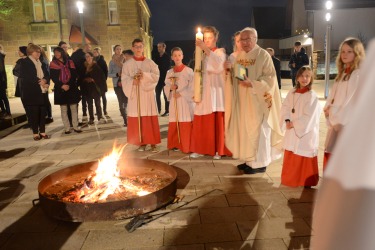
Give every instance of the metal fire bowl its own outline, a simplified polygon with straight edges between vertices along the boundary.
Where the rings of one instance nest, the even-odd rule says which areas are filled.
[[[108,220],[116,220],[128,218],[155,210],[173,201],[175,197],[177,186],[177,174],[174,168],[165,163],[159,162],[154,160],[142,159],[125,159],[119,163],[120,171],[120,176],[130,176],[141,175],[153,171],[158,170],[173,180],[164,187],[150,194],[136,198],[99,203],[79,203],[65,202],[51,199],[43,195],[48,188],[58,182],[62,181],[68,177],[81,176],[87,176],[98,168],[98,161],[90,162],[69,167],[53,173],[44,178],[38,185],[39,203],[46,214],[59,220],[76,222]]]

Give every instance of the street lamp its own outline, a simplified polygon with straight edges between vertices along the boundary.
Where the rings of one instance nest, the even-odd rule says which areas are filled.
[[[331,33],[331,26],[330,22],[331,18],[331,15],[329,11],[330,10],[332,9],[332,1],[326,1],[325,5],[327,12],[325,16],[326,22],[327,22],[326,33],[326,38],[325,42],[326,46],[325,56],[325,90],[324,95],[325,99],[328,97],[329,87],[330,64],[330,53]]]
[[[85,43],[85,33],[83,23],[83,11],[84,5],[82,1],[77,1],[77,3],[76,3],[80,17],[81,34],[82,36],[82,47]]]

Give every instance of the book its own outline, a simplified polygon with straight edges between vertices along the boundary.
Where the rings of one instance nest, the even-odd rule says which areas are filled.
[[[246,80],[245,79],[244,75],[248,76],[248,69],[244,66],[240,64],[235,64],[234,69],[234,74],[236,78],[242,81]]]

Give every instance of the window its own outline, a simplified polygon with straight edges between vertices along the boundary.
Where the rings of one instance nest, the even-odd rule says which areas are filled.
[[[56,14],[55,9],[54,0],[33,0],[33,5],[34,21],[37,22],[52,22],[56,20]]]
[[[109,20],[109,24],[114,25],[119,23],[118,18],[118,12],[117,5],[117,1],[108,1]]]

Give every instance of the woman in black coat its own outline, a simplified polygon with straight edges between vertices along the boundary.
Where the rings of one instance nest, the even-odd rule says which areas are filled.
[[[86,60],[85,65],[86,69],[85,76],[83,83],[87,92],[88,101],[87,99],[89,115],[89,125],[94,124],[93,99],[95,103],[96,111],[99,123],[106,123],[102,115],[102,111],[100,102],[100,98],[102,94],[102,90],[106,85],[106,81],[104,73],[98,64],[94,61],[94,57],[91,52],[87,52],[85,56]]]
[[[68,105],[71,111],[72,117],[72,123],[74,131],[78,133],[83,132],[78,126],[78,104],[81,99],[80,93],[78,87],[76,83],[77,75],[76,71],[75,66],[72,60],[68,59],[68,56],[64,50],[60,47],[56,47],[54,50],[54,55],[53,59],[50,64],[50,72],[51,80],[55,83],[54,94],[54,105],[60,105],[61,115],[65,130],[65,134],[70,134],[70,124],[68,116]]]
[[[30,44],[27,49],[28,57],[20,61],[20,68],[19,79],[21,98],[23,102],[27,107],[25,111],[29,113],[27,117],[31,119],[31,125],[34,140],[47,139],[51,138],[45,132],[46,97],[48,95],[49,79],[49,74],[47,70],[47,66],[39,60],[41,49],[38,45]]]
[[[101,49],[98,47],[93,49],[94,60],[102,70],[105,76],[105,80],[107,80],[108,76],[108,67],[106,62],[104,58],[100,53]],[[103,109],[104,115],[108,115],[107,110],[107,105],[106,92],[108,91],[107,84],[102,84],[101,87],[101,96],[103,104]]]

